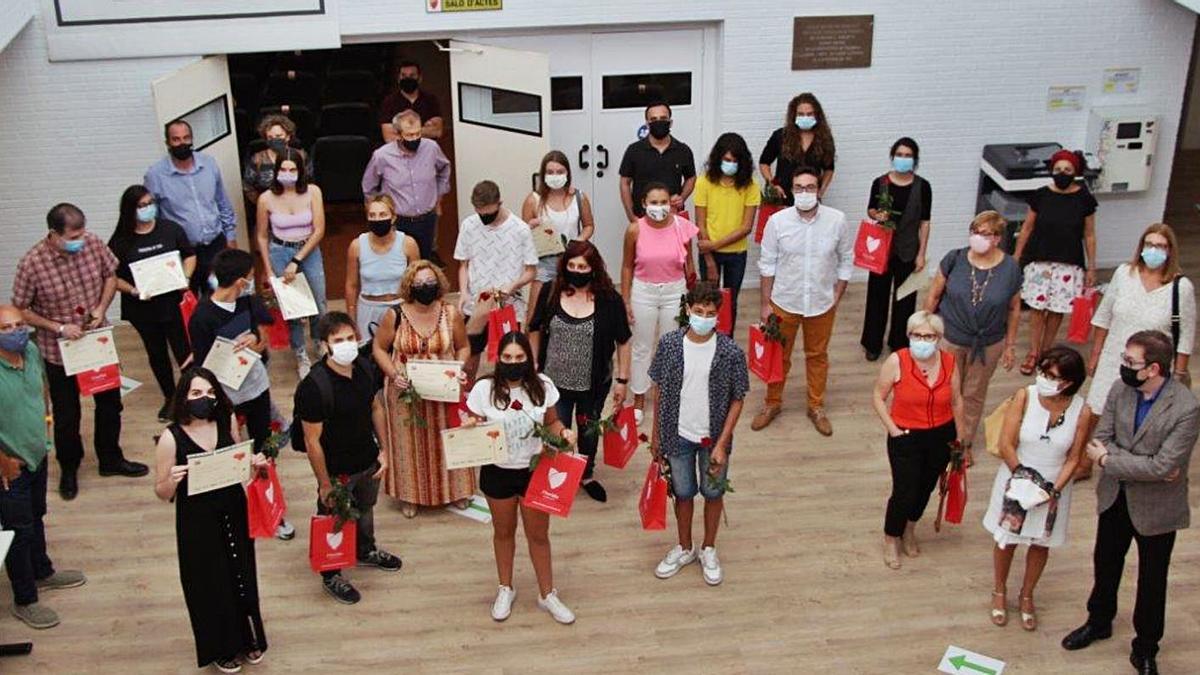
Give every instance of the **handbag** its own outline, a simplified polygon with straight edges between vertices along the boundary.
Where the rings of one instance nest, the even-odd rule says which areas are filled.
[[[1013,397],[1010,396],[993,410],[984,420],[986,449],[989,454],[998,458],[1002,456],[999,447],[1000,438],[1002,431],[1004,419],[1013,402]]]

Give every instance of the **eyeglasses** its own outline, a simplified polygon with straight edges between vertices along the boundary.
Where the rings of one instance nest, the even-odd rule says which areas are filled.
[[[931,333],[909,333],[908,336],[910,340],[929,342],[936,342],[940,339],[939,335]]]
[[[1144,361],[1140,364],[1133,361],[1128,355],[1122,354],[1121,359],[1121,363],[1126,366],[1137,370],[1141,370],[1147,367],[1147,365]]]
[[[793,192],[796,193],[808,193],[815,194],[819,192],[819,185],[812,185],[810,186],[795,186]]]

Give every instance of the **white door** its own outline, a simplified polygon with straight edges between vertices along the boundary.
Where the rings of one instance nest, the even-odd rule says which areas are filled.
[[[469,199],[474,185],[485,179],[493,180],[499,185],[503,203],[519,215],[520,204],[531,188],[531,176],[537,171],[541,158],[549,150],[550,88],[549,63],[546,53],[522,51],[487,45],[450,41],[450,67],[455,143],[455,170],[459,217],[474,211]]]
[[[189,122],[193,131],[194,148],[213,157],[219,165],[227,194],[238,220],[238,243],[245,248],[250,244],[246,228],[246,217],[241,189],[241,173],[233,117],[233,108],[226,56],[206,57],[175,72],[151,83],[158,128],[155,136],[163,139],[163,125],[179,117]]]

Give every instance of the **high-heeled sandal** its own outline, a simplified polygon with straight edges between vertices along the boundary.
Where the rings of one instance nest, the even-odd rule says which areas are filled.
[[[1002,627],[1006,625],[1008,621],[1008,612],[1006,603],[1004,609],[991,608],[991,622],[998,627]],[[1000,597],[1006,599],[1006,593],[992,591],[992,597]]]
[[[1026,354],[1025,360],[1022,363],[1019,370],[1022,375],[1028,376],[1032,375],[1036,369],[1039,356],[1036,352],[1031,351]]]
[[[1024,604],[1027,600],[1032,607],[1032,596],[1024,596],[1020,598],[1020,611],[1022,628],[1027,631],[1032,631],[1036,630],[1038,625],[1037,620],[1036,611],[1026,612],[1024,608]]]

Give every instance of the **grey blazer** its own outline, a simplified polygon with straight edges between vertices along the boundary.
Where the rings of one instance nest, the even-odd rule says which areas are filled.
[[[1135,530],[1143,536],[1151,536],[1187,528],[1190,520],[1188,497],[1188,464],[1200,430],[1200,403],[1188,388],[1172,378],[1167,381],[1138,431],[1134,432],[1137,398],[1142,393],[1118,382],[1110,391],[1094,437],[1107,445],[1109,453],[1100,479],[1097,484],[1097,511],[1101,513],[1109,508],[1118,497],[1120,486],[1124,484],[1129,514]],[[1180,475],[1173,481],[1165,480],[1177,468]]]

